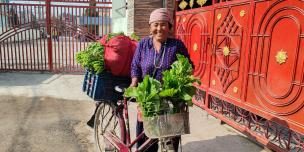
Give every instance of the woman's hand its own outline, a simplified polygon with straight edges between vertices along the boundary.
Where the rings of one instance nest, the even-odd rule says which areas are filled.
[[[132,78],[132,79],[131,83],[129,87],[136,87],[138,83],[138,78],[134,78],[136,77]]]
[[[142,122],[142,112],[140,107],[139,106],[138,104],[137,106],[137,120],[141,122]],[[138,78],[132,78],[132,79],[131,83],[129,87],[136,87],[138,84]]]

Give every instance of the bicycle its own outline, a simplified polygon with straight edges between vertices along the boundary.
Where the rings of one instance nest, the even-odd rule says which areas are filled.
[[[140,138],[144,137],[145,133],[143,132],[133,140],[131,142],[130,135],[130,131],[128,109],[128,101],[125,97],[123,100],[118,100],[117,103],[109,101],[105,101],[101,102],[96,112],[94,127],[95,141],[97,148],[98,152],[129,152],[132,148],[137,142]],[[139,152],[147,150],[152,144],[158,143],[158,151],[163,152],[174,152],[173,147],[168,145],[167,141],[170,137],[168,138],[154,139],[148,138],[139,148],[134,151]],[[119,89],[120,94],[123,95],[123,89]]]

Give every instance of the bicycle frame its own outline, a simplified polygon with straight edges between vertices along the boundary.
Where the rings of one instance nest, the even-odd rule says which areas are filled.
[[[112,133],[108,131],[103,135],[106,140],[107,140],[121,152],[127,152],[131,151],[131,148],[135,145],[138,140],[144,136],[144,132],[143,132],[132,141],[131,142],[130,133],[129,121],[128,108],[128,100],[124,98],[123,100],[118,102],[118,108],[115,110],[119,110],[117,112],[120,123],[121,133],[121,138],[123,139],[120,139]],[[149,139],[143,143],[135,152],[140,152],[146,150],[146,148],[150,147],[156,140],[154,139]]]

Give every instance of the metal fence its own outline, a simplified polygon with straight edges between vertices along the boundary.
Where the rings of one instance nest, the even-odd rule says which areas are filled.
[[[98,39],[111,31],[111,16],[112,2],[109,0],[35,0],[28,1],[12,0],[9,2],[0,2],[0,71],[41,71],[64,72],[73,72],[82,71],[81,67],[75,62],[75,56],[77,52],[84,49],[89,43]]]

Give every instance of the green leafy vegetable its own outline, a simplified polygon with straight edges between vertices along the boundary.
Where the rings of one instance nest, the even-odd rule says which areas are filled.
[[[118,33],[110,33],[107,35],[106,42],[108,42],[111,38],[121,35],[125,36],[124,32],[120,32]]]
[[[200,83],[198,79],[195,78],[192,74],[192,65],[190,64],[188,59],[182,55],[178,54],[177,55],[177,61],[176,61],[171,65],[171,69],[163,72],[163,87],[162,85],[163,90],[160,92],[160,96],[164,98],[170,98],[171,101],[173,101],[173,104],[176,105],[180,102],[185,102],[189,105],[191,106],[192,104],[192,97],[195,93],[196,89],[193,85],[194,82]],[[165,93],[168,92],[170,93]]]
[[[92,72],[96,74],[100,74],[104,69],[104,46],[102,46],[99,42],[95,42],[88,45],[88,46],[85,50],[81,51],[76,54],[76,60],[82,67],[87,69]]]
[[[192,98],[195,93],[196,89],[193,85],[194,81],[195,82],[199,83],[199,80],[195,78],[192,74],[192,66],[187,58],[183,56],[178,54],[177,56],[177,60],[171,65],[171,69],[163,72],[163,84],[149,76],[145,76],[143,82],[139,83],[137,87],[131,87],[126,90],[124,94],[127,97],[135,98],[139,104],[142,110],[144,117],[150,117],[162,114],[164,111],[162,110],[168,110],[169,106],[167,100],[173,105],[167,112],[171,113],[175,113],[179,111],[180,105],[184,103],[185,104],[191,106],[193,105]]]
[[[130,36],[130,38],[136,41],[140,41],[140,37],[134,33],[133,32]]]
[[[124,94],[127,97],[131,97],[136,99],[136,100],[139,104],[142,110],[144,118],[145,117],[150,117],[158,115],[162,108],[162,103],[158,94],[161,88],[161,83],[155,79],[154,79],[147,75],[143,80],[141,83],[139,83],[137,87],[131,87],[126,90]]]
[[[103,72],[105,70],[104,67],[105,66],[104,59],[104,46],[102,45],[98,42],[94,42],[90,44],[84,49],[76,54],[76,62],[78,63],[84,68],[95,74],[99,74]],[[107,42],[111,39],[117,36],[122,35],[126,35],[122,32],[118,32],[120,33],[109,33],[106,38],[106,42]],[[136,38],[136,35],[132,35],[135,36]]]

